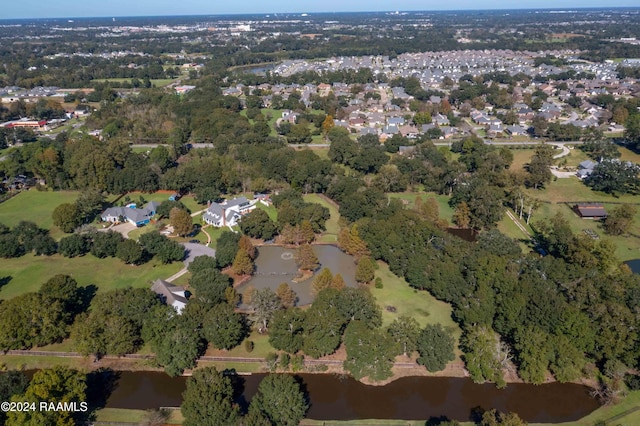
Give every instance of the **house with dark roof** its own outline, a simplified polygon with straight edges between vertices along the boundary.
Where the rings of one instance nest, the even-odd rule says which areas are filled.
[[[135,204],[123,207],[111,207],[106,209],[101,215],[101,219],[106,222],[117,223],[125,222],[126,221],[139,227],[149,223],[151,218],[155,216],[158,206],[161,204],[152,200],[139,210]]]
[[[180,314],[186,305],[188,300],[187,293],[183,287],[173,285],[166,281],[158,279],[154,282],[151,288],[152,291],[157,294],[164,303],[171,306]]]
[[[239,219],[244,215],[255,209],[256,199],[250,201],[246,197],[242,196],[231,200],[227,200],[222,203],[211,203],[203,215],[203,220],[208,224],[218,227],[222,227],[227,226],[231,227],[237,225]]]

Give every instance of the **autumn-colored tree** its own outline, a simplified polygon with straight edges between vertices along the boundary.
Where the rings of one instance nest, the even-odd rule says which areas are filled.
[[[248,236],[244,235],[242,235],[238,243],[239,248],[245,251],[250,258],[250,259],[254,260],[256,258],[257,252],[256,248],[255,247]]]
[[[331,282],[330,287],[337,290],[341,290],[345,288],[346,284],[341,274],[337,273],[333,278]]]
[[[471,212],[466,202],[464,201],[457,205],[453,215],[453,221],[458,227],[463,228],[468,228],[470,223],[470,216]]]
[[[447,224],[446,220],[440,218],[439,213],[439,206],[435,197],[428,197],[425,202],[419,197],[417,197],[415,203],[414,209],[418,214],[421,218],[434,224],[441,228],[446,228],[448,224]]]
[[[312,294],[318,294],[322,290],[330,288],[333,280],[333,276],[331,272],[328,268],[323,268],[321,272],[317,275],[312,284]]]
[[[330,114],[326,116],[326,117],[322,124],[322,131],[326,138],[326,136],[331,129],[335,126],[334,118]]]
[[[297,299],[297,295],[286,282],[282,282],[277,288],[276,293],[282,304],[285,308],[289,308],[294,306]]]
[[[233,272],[239,275],[249,275],[253,273],[254,269],[254,264],[253,262],[245,250],[239,249],[237,253],[233,262],[232,267]]]
[[[184,210],[175,207],[171,209],[169,219],[170,219],[170,223],[173,227],[174,231],[177,235],[182,236],[189,234],[192,230],[193,226],[192,218],[188,212]]]
[[[256,290],[256,288],[252,285],[248,285],[246,289],[242,295],[242,303],[248,305],[252,304],[252,298]]]
[[[368,257],[363,257],[359,259],[356,268],[355,277],[357,282],[362,283],[368,283],[372,281],[374,277],[374,270],[375,272],[373,261]]]
[[[309,220],[303,220],[300,225],[300,237],[303,242],[310,243],[315,239],[315,234],[312,226]]]
[[[225,289],[225,299],[227,303],[228,304],[232,306],[237,306],[240,302],[240,296],[237,292],[233,287],[229,287]]]
[[[367,247],[365,242],[360,238],[357,225],[354,224],[351,228],[343,228],[340,232],[338,238],[338,246],[347,253],[357,258],[364,256],[368,256],[370,252]]]
[[[286,224],[282,229],[280,232],[280,238],[282,243],[285,244],[294,244],[296,241],[296,235],[297,231],[296,230],[292,225]]]
[[[310,271],[315,271],[319,266],[319,261],[311,245],[305,244],[298,248],[297,253],[297,263],[300,269]]]

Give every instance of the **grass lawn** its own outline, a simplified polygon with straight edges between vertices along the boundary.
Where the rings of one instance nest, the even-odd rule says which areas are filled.
[[[598,409],[589,415],[581,419],[574,422],[560,423],[564,426],[590,426],[602,423],[608,425],[640,425],[640,410],[632,412],[624,415],[623,414],[635,408],[640,407],[640,391],[634,391],[629,393],[627,397],[619,404],[611,406],[605,406]],[[622,415],[624,416],[618,418],[612,419],[614,416]]]
[[[205,354],[208,356],[227,356],[231,357],[264,358],[271,352],[277,352],[268,342],[268,334],[260,334],[256,331],[252,329],[251,333],[247,339],[254,342],[254,349],[250,352],[246,352],[244,342],[238,346],[230,350],[220,350],[209,347]]]
[[[640,238],[632,235],[614,236],[610,236],[605,234],[600,221],[588,220],[582,219],[575,214],[569,205],[563,204],[543,204],[532,217],[532,222],[539,220],[552,218],[555,214],[560,213],[567,219],[570,227],[575,234],[583,233],[583,230],[589,229],[594,231],[602,238],[610,240],[616,247],[615,253],[619,261],[623,261],[633,259],[640,257]],[[630,230],[631,234],[640,235],[640,209],[637,210],[634,222]],[[606,210],[611,212],[618,205],[603,203]]]
[[[208,246],[215,249],[217,245],[217,240],[225,230],[229,231],[228,227],[219,228],[211,226],[210,226],[205,229],[205,231],[210,235],[211,239],[211,244]]]
[[[325,224],[326,230],[318,240],[322,242],[337,242],[337,237],[340,229],[339,222],[339,215],[338,208],[333,204],[316,194],[307,194],[303,196],[305,202],[316,203],[328,208],[330,213],[330,217]]]
[[[138,424],[144,420],[147,413],[145,410],[122,409],[104,408],[96,411],[96,422],[102,422],[125,423],[129,422]]]
[[[618,146],[618,150],[621,154],[620,160],[625,161],[632,161],[632,162],[640,164],[640,154],[637,153],[625,147]]]
[[[267,206],[260,202],[258,202],[257,204],[256,202],[256,207],[266,212],[271,220],[275,222],[277,222],[277,210],[273,205]]]
[[[65,203],[74,203],[80,192],[72,191],[44,192],[35,190],[23,191],[23,192],[0,204],[0,222],[10,227],[17,225],[21,221],[32,221],[42,228],[49,229],[53,238],[58,239],[65,235],[62,231],[53,225],[52,212],[59,205]]]
[[[527,194],[532,198],[553,203],[573,201],[602,202],[633,203],[640,203],[640,197],[632,195],[621,195],[617,197],[601,192],[597,192],[592,190],[576,178],[566,178],[555,180],[548,184],[546,188],[542,190],[537,190],[531,189],[527,190]]]
[[[409,201],[408,202],[407,208],[413,208],[415,204],[415,200],[419,195],[423,200],[433,197],[436,199],[439,209],[439,216],[451,223],[454,210],[448,204],[450,198],[449,196],[432,193],[418,192],[406,192],[404,193],[387,193],[386,195],[391,198]]]
[[[0,265],[0,277],[11,277],[10,281],[0,289],[0,299],[8,299],[24,293],[37,291],[45,281],[55,274],[67,274],[73,277],[82,286],[93,284],[97,286],[100,292],[118,288],[135,287],[147,287],[154,280],[171,276],[182,268],[182,262],[165,265],[151,261],[146,264],[138,266],[125,265],[121,260],[114,258],[99,259],[89,254],[82,257],[69,259],[60,255],[46,256],[35,256],[31,253],[18,258],[3,259]]]
[[[524,170],[525,164],[529,163],[531,159],[534,154],[534,149],[511,149],[513,156],[513,160],[512,164],[510,168],[512,170]]]

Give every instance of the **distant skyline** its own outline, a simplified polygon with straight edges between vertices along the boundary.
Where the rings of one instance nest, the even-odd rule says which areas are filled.
[[[33,0],[13,1],[7,0],[0,10],[0,19],[45,18],[111,17],[126,16],[204,15],[245,14],[347,12],[404,11],[478,10],[483,9],[560,9],[632,7],[638,7],[638,0],[614,0],[610,1],[596,0],[525,0],[517,2],[510,0],[489,0],[480,3],[474,0],[460,0],[453,2],[414,0],[335,0],[293,2],[289,0],[248,0],[233,2],[226,2],[210,0]]]

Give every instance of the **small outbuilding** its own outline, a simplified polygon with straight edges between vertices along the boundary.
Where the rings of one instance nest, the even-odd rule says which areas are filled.
[[[603,219],[607,217],[607,213],[603,205],[598,203],[579,203],[574,206],[574,209],[579,216],[584,219]]]

